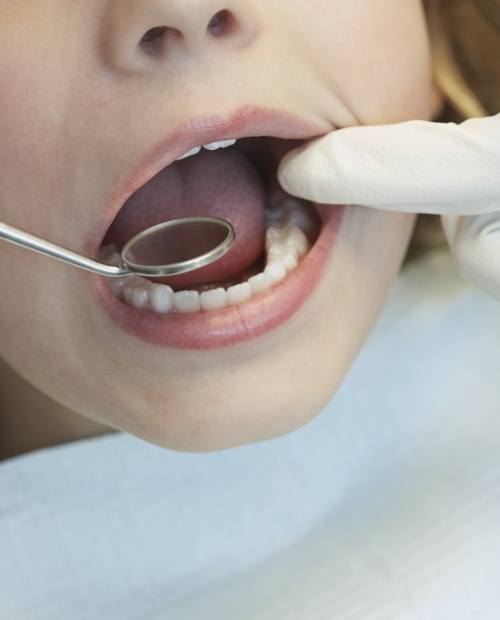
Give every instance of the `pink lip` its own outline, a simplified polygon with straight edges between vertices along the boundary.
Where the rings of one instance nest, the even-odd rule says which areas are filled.
[[[112,295],[103,277],[92,274],[88,276],[91,289],[114,323],[130,334],[144,341],[163,347],[182,349],[211,350],[244,342],[267,333],[285,322],[302,306],[319,283],[332,252],[344,211],[344,205],[314,205],[322,218],[322,229],[313,247],[294,270],[281,282],[238,306],[229,307],[222,310],[189,314],[172,314],[160,315],[153,312],[133,309]],[[119,188],[100,222],[96,226],[93,242],[89,242],[89,255],[96,256],[106,230],[120,208],[130,195],[178,157],[195,146],[220,140],[253,136],[269,136],[286,139],[311,138],[321,134],[321,130],[289,114],[261,108],[244,107],[229,118],[217,116],[194,121],[173,132],[169,138],[161,143],[144,159],[137,172]]]

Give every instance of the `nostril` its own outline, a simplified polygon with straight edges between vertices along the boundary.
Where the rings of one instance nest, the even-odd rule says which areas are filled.
[[[139,42],[138,46],[149,55],[158,55],[164,48],[167,38],[178,38],[182,35],[180,31],[174,28],[164,26],[159,27],[154,27],[146,31]],[[219,37],[229,33],[233,28],[235,21],[232,14],[229,10],[224,9],[216,13],[210,20],[207,27],[207,32],[213,36]]]
[[[158,39],[163,37],[166,31],[167,27],[156,27],[147,31],[143,36],[139,44],[145,44],[150,43]]]
[[[225,9],[216,13],[211,19],[207,27],[207,31],[211,34],[215,36],[220,36],[225,34],[232,28],[233,22],[233,18],[231,12]]]
[[[164,26],[160,27],[154,27],[145,32],[139,43],[139,46],[146,54],[155,56],[160,54],[166,44],[166,38],[173,36],[177,36],[180,34],[178,30]]]

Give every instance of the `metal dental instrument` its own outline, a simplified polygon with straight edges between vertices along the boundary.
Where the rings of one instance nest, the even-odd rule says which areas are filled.
[[[19,246],[45,255],[82,269],[107,277],[122,277],[130,275],[156,276],[166,276],[189,272],[209,264],[226,254],[235,242],[235,232],[233,226],[225,219],[214,217],[195,216],[166,221],[142,231],[127,242],[121,250],[121,265],[117,266],[97,261],[8,225],[0,222],[0,238]]]

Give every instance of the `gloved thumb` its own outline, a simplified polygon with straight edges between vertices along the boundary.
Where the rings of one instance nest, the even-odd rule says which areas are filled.
[[[354,204],[394,211],[467,215],[474,215],[498,210],[500,191],[499,171],[500,161],[500,114],[492,117],[469,119],[460,124],[416,120],[386,125],[349,127],[336,130],[289,152],[283,159],[278,168],[277,177],[284,190],[293,195],[324,204]]]
[[[381,173],[389,155],[382,152],[380,146],[383,141],[385,127],[358,126],[335,130],[321,137],[312,140],[289,152],[280,163],[277,173],[278,180],[283,189],[292,195],[324,204],[354,204],[381,205],[387,203],[387,193],[381,180]]]
[[[332,202],[333,186],[339,187],[336,179],[339,175],[339,164],[336,160],[336,153],[333,142],[333,132],[324,136],[312,140],[299,147],[288,152],[280,162],[277,173],[278,182],[285,191],[294,196],[321,203],[322,202],[327,204]]]

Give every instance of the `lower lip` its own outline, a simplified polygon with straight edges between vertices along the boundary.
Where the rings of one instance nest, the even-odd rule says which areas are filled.
[[[318,238],[308,253],[294,270],[288,274],[284,280],[240,305],[214,311],[189,314],[159,314],[130,307],[112,295],[103,276],[89,275],[91,288],[98,300],[115,324],[134,337],[158,346],[177,349],[212,350],[243,343],[264,335],[280,326],[295,314],[318,286],[333,250],[344,211],[344,205],[315,205],[322,218],[322,227]]]

